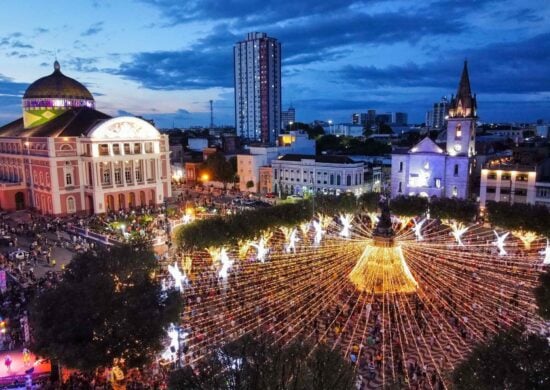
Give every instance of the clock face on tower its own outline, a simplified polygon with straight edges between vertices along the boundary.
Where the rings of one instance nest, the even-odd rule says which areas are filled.
[[[456,152],[460,152],[461,150],[462,149],[460,144],[455,144],[454,147],[453,147]]]

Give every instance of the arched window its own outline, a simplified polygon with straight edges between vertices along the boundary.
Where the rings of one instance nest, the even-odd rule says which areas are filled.
[[[330,174],[330,185],[334,185],[334,174]]]
[[[348,174],[346,178],[346,186],[351,186],[352,184],[352,179],[351,175]]]
[[[458,176],[459,172],[459,166],[460,165],[456,164],[454,166],[454,176]]]
[[[63,151],[70,151],[72,150],[72,146],[69,144],[62,144],[60,150]]]
[[[455,135],[455,139],[460,139],[462,136],[461,122],[456,125]]]
[[[399,172],[403,172],[403,163],[402,160],[399,164]]]
[[[398,193],[402,193],[402,182],[399,182]]]
[[[69,196],[66,201],[67,203],[67,211],[68,213],[72,213],[76,212],[75,199],[74,197],[70,196]]]

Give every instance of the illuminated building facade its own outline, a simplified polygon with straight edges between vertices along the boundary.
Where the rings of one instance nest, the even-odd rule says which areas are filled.
[[[95,103],[92,95],[81,83],[62,74],[59,65],[56,60],[53,73],[30,85],[23,98],[23,117],[0,128],[0,207],[4,210],[34,209],[42,214],[61,215],[80,213],[94,214],[151,205],[158,205],[171,196],[168,136],[160,134],[157,129],[148,122],[134,117],[120,117],[114,118],[95,110]]]
[[[446,149],[444,150],[427,137],[412,148],[403,150],[396,149],[392,155],[392,164],[391,187],[392,197],[403,195],[412,195],[444,197],[455,197],[464,199],[469,196],[469,188],[472,160],[475,154],[475,142],[477,111],[476,97],[471,92],[467,63],[465,62],[457,93],[451,100],[447,125]]]

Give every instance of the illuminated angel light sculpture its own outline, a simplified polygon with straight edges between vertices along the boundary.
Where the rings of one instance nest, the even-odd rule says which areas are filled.
[[[168,336],[170,340],[170,344],[167,347],[162,354],[162,358],[169,361],[173,361],[177,355],[177,351],[179,350],[178,329],[172,323],[167,332]]]
[[[550,243],[548,239],[546,241],[546,247],[541,252],[540,250],[540,254],[544,256],[543,263],[543,265],[550,265]]]
[[[174,284],[177,289],[181,292],[185,289],[183,285],[187,283],[187,278],[185,274],[181,272],[181,271],[178,266],[177,262],[176,261],[172,267],[172,265],[168,265],[168,270],[170,274],[174,280]]]
[[[261,262],[264,263],[268,254],[270,249],[269,249],[267,241],[268,241],[265,237],[261,237],[257,244],[255,243],[251,243],[250,245],[255,248],[256,248],[257,252],[256,259]]]
[[[493,246],[494,244],[499,250],[499,256],[503,256],[508,254],[504,248],[504,244],[505,240],[510,233],[511,232],[507,232],[501,235],[498,234],[496,230],[493,231],[496,237],[496,241],[493,242]]]
[[[346,214],[344,215],[340,215],[339,217],[340,221],[343,226],[343,227],[339,235],[346,238],[349,238],[351,233],[351,224],[354,218],[352,214]]]
[[[453,221],[450,226],[452,230],[451,234],[455,239],[458,245],[459,246],[463,247],[464,245],[461,239],[463,235],[469,228],[469,227],[459,222]]]
[[[369,212],[368,215],[371,222],[371,226],[372,228],[376,227],[376,226],[379,221],[379,219],[377,213],[373,212]]]
[[[188,214],[185,214],[182,218],[182,223],[186,225],[187,224],[189,224],[192,220],[192,216]]]
[[[227,280],[228,274],[229,276],[229,271],[232,266],[234,262],[234,261],[230,259],[225,248],[222,248],[220,252],[220,256],[219,258],[222,265],[222,266],[218,274],[219,277],[225,280]]]
[[[325,232],[325,230],[323,230],[322,222],[320,221],[313,221],[314,231],[315,229],[314,243],[317,247],[321,243],[323,235]]]
[[[413,219],[415,226],[412,228],[415,235],[417,241],[422,241],[423,239],[422,232],[421,234],[422,227],[427,220],[426,218],[419,222],[418,223],[416,219]]]
[[[288,239],[288,242],[285,246],[285,252],[288,253],[293,252],[291,253],[296,253],[296,243],[300,241],[297,236],[297,229],[293,228],[290,232]]]

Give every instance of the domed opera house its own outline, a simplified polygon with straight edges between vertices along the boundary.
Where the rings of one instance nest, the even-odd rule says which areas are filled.
[[[56,60],[53,73],[32,83],[25,92],[22,103],[23,117],[0,128],[0,209],[9,211],[33,208],[42,214],[61,215],[76,213],[96,214],[142,206],[159,204],[171,196],[168,136],[160,134],[158,130],[148,122],[139,118],[126,116],[114,118],[96,110],[93,96],[81,83],[64,75]]]

